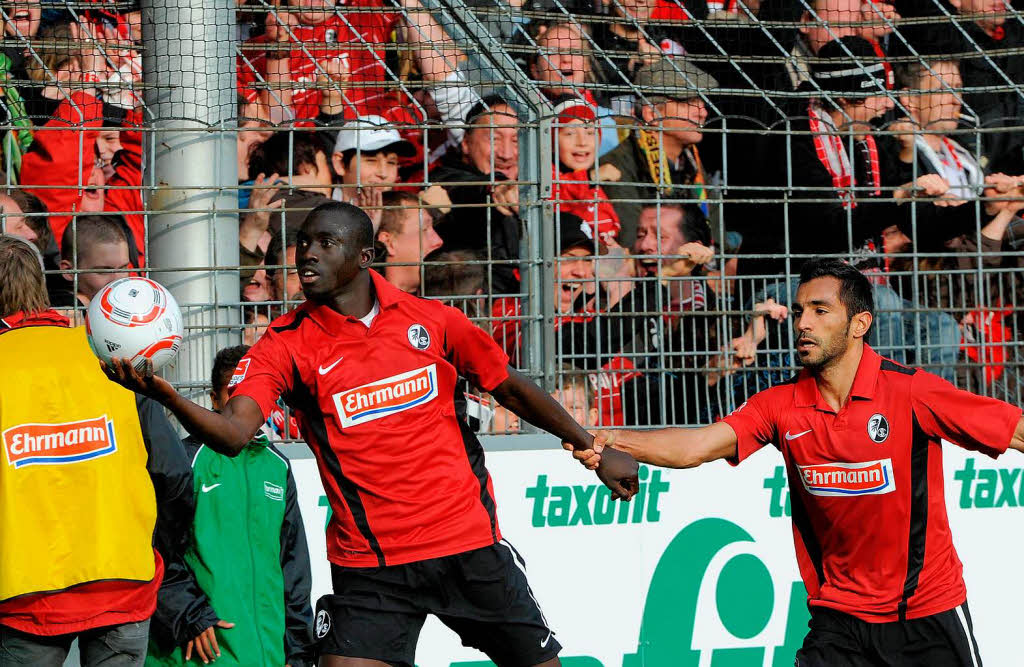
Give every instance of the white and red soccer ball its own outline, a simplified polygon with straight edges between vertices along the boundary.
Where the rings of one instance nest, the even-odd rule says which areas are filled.
[[[106,363],[115,357],[126,358],[138,371],[144,369],[147,359],[152,361],[154,370],[158,370],[173,360],[177,353],[183,336],[183,321],[178,305],[168,290],[154,281],[146,278],[130,277],[114,281],[99,291],[91,301],[87,311],[86,327],[91,346],[98,357]]]

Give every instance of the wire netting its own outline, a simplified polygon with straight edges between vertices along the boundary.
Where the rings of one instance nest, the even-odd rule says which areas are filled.
[[[0,4],[4,36],[0,67],[4,232],[31,239],[45,256],[51,303],[77,318],[101,285],[132,272],[151,274],[172,289],[186,313],[188,343],[169,377],[196,397],[209,391],[212,356],[220,346],[256,342],[272,320],[304,298],[295,267],[295,236],[310,210],[329,200],[347,201],[365,209],[375,226],[376,270],[404,291],[455,304],[492,335],[514,365],[539,381],[586,425],[692,425],[715,421],[757,391],[789,378],[795,370],[793,308],[800,271],[809,258],[835,257],[853,264],[871,281],[876,311],[869,342],[888,357],[935,372],[964,388],[1019,403],[1024,293],[1020,276],[1024,235],[1024,22],[1019,3],[1000,0],[909,0],[892,4],[843,0],[371,0],[42,2],[17,1]],[[466,411],[481,433],[527,430],[477,387],[465,386]],[[295,437],[283,407],[274,424],[282,437]]]

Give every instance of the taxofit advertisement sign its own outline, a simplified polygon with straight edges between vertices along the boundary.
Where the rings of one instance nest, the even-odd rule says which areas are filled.
[[[807,630],[806,592],[799,577],[792,540],[788,483],[780,455],[768,447],[734,469],[722,461],[689,471],[641,467],[641,491],[631,504],[619,504],[598,481],[561,450],[489,452],[486,459],[494,481],[501,531],[525,558],[532,589],[564,649],[561,658],[565,667],[633,667],[790,666]],[[1012,452],[996,462],[947,444],[944,449],[947,506],[955,543],[964,565],[976,636],[987,667],[1017,666],[1024,642],[1016,626],[1016,603],[1024,594],[1024,584],[1008,565],[1024,545],[1023,458]],[[314,571],[314,598],[329,592],[330,578],[323,541],[328,506],[312,459],[293,460]],[[417,667],[484,667],[491,664],[482,654],[462,646],[457,636],[432,618],[423,628],[417,655]],[[888,461],[875,461],[856,468],[816,470],[799,482],[821,490],[840,489],[883,494]]]

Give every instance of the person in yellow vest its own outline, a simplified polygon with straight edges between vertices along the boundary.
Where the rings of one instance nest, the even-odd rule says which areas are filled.
[[[16,237],[0,235],[0,444],[3,449],[0,480],[0,663],[60,667],[77,637],[83,665],[143,665],[149,638],[149,626],[167,563],[168,577],[186,542],[193,503],[189,465],[180,442],[160,411],[149,410],[139,398],[105,378],[81,328],[69,328],[67,319],[49,309],[40,256],[33,246]]]

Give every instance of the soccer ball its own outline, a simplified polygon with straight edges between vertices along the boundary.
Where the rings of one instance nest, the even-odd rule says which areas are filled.
[[[183,320],[177,304],[172,296],[163,286],[147,278],[130,277],[117,280],[103,287],[91,301],[87,311],[86,326],[88,337],[94,353],[103,361],[108,362],[114,357],[125,358],[140,372],[144,370],[147,359],[152,361],[154,370],[159,370],[175,358],[183,336]]]

